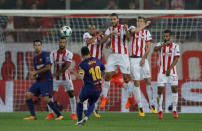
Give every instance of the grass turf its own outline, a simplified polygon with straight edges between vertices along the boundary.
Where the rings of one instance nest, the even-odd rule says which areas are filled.
[[[71,113],[63,113],[65,119],[61,121],[49,120],[45,120],[47,113],[45,112],[37,112],[37,120],[32,120],[26,121],[22,119],[30,113],[26,112],[16,112],[14,113],[0,113],[0,131],[137,131],[192,131],[202,131],[202,114],[179,114],[179,119],[174,119],[171,113],[165,114],[163,120],[159,120],[157,117],[157,114],[149,114],[147,113],[145,117],[139,117],[137,113],[123,113],[113,112],[101,113],[101,118],[96,118],[92,115],[84,126],[75,126],[76,121],[71,120]]]

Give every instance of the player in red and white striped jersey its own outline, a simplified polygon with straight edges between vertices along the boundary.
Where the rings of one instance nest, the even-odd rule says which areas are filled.
[[[88,30],[88,32],[84,33],[83,38],[83,46],[87,46],[88,47],[90,52],[90,56],[97,58],[101,60],[103,53],[103,51],[104,43],[102,43],[102,39],[104,36],[102,32],[98,32],[100,33],[98,35],[95,25],[89,25]],[[95,117],[99,118],[100,116],[100,114],[99,114],[97,109],[98,105],[98,100],[95,104],[95,109],[93,113],[94,113]],[[87,108],[88,100],[87,100],[83,102],[84,113],[86,112]]]
[[[105,82],[104,80],[103,93],[102,91],[103,96],[102,101],[100,107],[103,108],[104,108],[108,99],[107,96],[108,91],[110,87],[110,80],[114,72],[117,68],[117,66],[120,66],[120,69],[124,79],[124,81],[128,87],[128,83],[130,78],[130,66],[128,54],[127,43],[130,39],[130,37],[128,31],[128,26],[119,24],[119,19],[117,14],[113,13],[110,16],[112,26],[111,26],[106,30],[105,35],[105,36],[102,41],[104,43],[108,40],[110,40],[110,43],[112,51],[110,55],[109,54],[106,67]]]
[[[158,81],[157,79],[158,85],[158,99],[159,113],[158,118],[161,119],[163,118],[163,111],[162,107],[163,99],[163,91],[165,84],[169,83],[170,84],[171,84],[172,95],[173,99],[172,98],[173,110],[173,116],[174,118],[178,118],[178,114],[176,111],[176,109],[178,101],[178,78],[176,69],[176,65],[178,61],[180,54],[179,45],[171,41],[171,31],[169,30],[165,30],[164,33],[164,42],[160,42],[155,46],[154,51],[160,51],[160,69],[158,75]]]
[[[59,41],[59,49],[51,52],[50,57],[53,69],[53,77],[54,79],[53,84],[53,88],[54,92],[57,92],[59,87],[59,86],[63,86],[67,92],[70,98],[70,104],[72,111],[72,119],[76,120],[77,119],[76,112],[76,100],[75,98],[73,84],[70,75],[68,71],[68,69],[70,66],[72,62],[73,55],[70,51],[66,49],[67,41],[65,37],[61,37]],[[53,111],[49,110],[50,113],[49,114],[47,118],[45,119],[50,119],[52,118],[51,115],[54,116],[51,113]]]
[[[102,32],[98,32],[100,33],[98,35],[96,29],[95,25],[89,25],[88,30],[88,32],[84,33],[83,38],[83,46],[87,46],[89,48],[90,52],[90,56],[97,58],[101,60],[101,58],[103,54],[103,46],[104,48],[103,44],[104,45],[101,41],[104,36]]]
[[[140,80],[142,79],[141,76],[143,77],[146,84],[147,93],[149,98],[149,107],[152,111],[153,113],[157,113],[157,110],[155,109],[153,97],[151,82],[151,75],[150,70],[149,63],[147,59],[147,55],[148,55],[150,50],[152,38],[150,33],[149,30],[143,29],[150,24],[150,21],[146,21],[144,17],[139,16],[137,19],[137,28],[133,26],[130,27],[129,30],[131,36],[132,52],[130,58],[130,62],[131,74],[133,78],[134,84],[129,84],[129,90],[128,88],[129,93],[129,97],[126,106],[126,108],[129,108],[131,105],[132,91],[134,90],[135,95],[138,105],[139,116],[145,116],[144,111],[142,106],[140,88]]]

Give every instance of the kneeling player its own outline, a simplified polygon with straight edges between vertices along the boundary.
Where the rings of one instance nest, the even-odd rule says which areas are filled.
[[[96,102],[100,96],[102,90],[101,86],[102,82],[102,72],[100,72],[105,70],[105,68],[102,62],[98,59],[90,56],[90,53],[88,47],[84,46],[81,50],[81,53],[83,60],[79,65],[79,72],[78,76],[79,78],[84,80],[84,84],[80,91],[80,92],[77,105],[77,109],[78,123],[77,121],[76,125],[81,125],[85,123],[88,119],[91,113],[93,112],[95,105]],[[89,106],[84,118],[82,120],[83,106],[83,102],[88,99],[89,105]]]
[[[178,78],[176,69],[176,65],[178,61],[180,54],[179,45],[175,43],[174,43],[170,40],[171,38],[171,31],[169,30],[165,30],[164,33],[164,41],[163,43],[159,42],[154,48],[154,51],[160,51],[160,70],[158,76],[158,99],[159,113],[158,118],[161,119],[163,118],[163,111],[162,107],[163,99],[163,92],[164,84],[168,83],[171,84],[172,93],[173,101],[173,116],[174,118],[178,118],[178,114],[176,111],[177,104],[178,100]]]

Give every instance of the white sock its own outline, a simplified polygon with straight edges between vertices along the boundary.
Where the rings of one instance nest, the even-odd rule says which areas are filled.
[[[149,100],[149,105],[154,105],[154,101],[153,94],[152,86],[151,85],[147,85],[146,87],[147,93]]]
[[[87,110],[88,100],[85,100],[83,103],[83,110]]]
[[[95,104],[95,106],[94,110],[97,110],[98,104],[100,100],[101,99],[98,99]]]
[[[51,109],[49,105],[48,104],[48,109],[49,113],[54,113],[52,109]],[[53,96],[52,98],[51,96],[50,101],[55,102],[53,100]]]
[[[178,93],[172,93],[173,107],[173,111],[176,111],[177,106],[178,102]]]
[[[137,101],[139,109],[140,108],[142,108],[141,97],[140,87],[134,87],[134,92],[136,101]]]
[[[159,95],[158,94],[158,99],[159,99],[158,103],[159,111],[163,111],[162,107],[163,101],[163,94]]]
[[[75,96],[71,98],[70,96],[70,104],[72,112],[72,114],[76,114],[76,101]]]
[[[103,95],[105,99],[107,97],[108,91],[110,87],[110,81],[104,81],[103,90]]]
[[[128,93],[128,97],[132,97],[132,93],[134,89],[133,82],[129,82],[126,84]]]

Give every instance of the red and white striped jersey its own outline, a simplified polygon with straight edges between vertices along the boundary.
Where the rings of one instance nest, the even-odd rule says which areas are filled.
[[[67,62],[71,63],[72,61],[73,56],[72,52],[71,52],[66,49],[62,52],[61,52],[58,50],[52,51],[50,55],[51,62],[54,68],[53,70],[56,72],[60,71],[64,65],[65,62]],[[56,80],[65,80],[70,79],[68,80],[72,79],[70,77],[70,73],[69,75],[68,70],[65,70],[67,71],[63,72],[60,76],[56,77]]]
[[[137,33],[133,33],[133,34],[130,41],[132,45],[131,55],[133,56],[137,56],[142,57],[144,56],[146,50],[146,46],[147,42],[151,42],[152,41],[152,37],[149,31],[150,30],[146,30],[144,29],[142,30]],[[130,26],[129,28],[129,32],[131,32],[131,30],[135,30],[137,28],[133,26]]]
[[[124,25],[119,24],[119,25],[115,27],[113,26],[110,27],[106,30],[105,35],[109,35],[111,32],[116,30],[117,32],[117,34],[113,35],[111,35],[110,39],[112,51],[113,53],[124,54],[128,54],[127,43],[126,37],[126,33],[124,27]]]
[[[97,36],[97,38],[93,43],[87,44],[87,43],[86,41],[91,38],[92,38],[92,35],[90,33],[86,32],[85,34],[84,32],[83,39],[83,46],[87,46],[89,48],[90,52],[90,56],[100,59],[101,59],[101,58],[103,54],[102,55],[103,49],[103,43],[102,45],[101,41],[104,36],[105,35]]]
[[[174,43],[172,43],[168,46],[165,46],[161,48],[160,55],[160,73],[165,74],[167,70],[170,66],[172,63],[174,59],[174,57],[179,57],[180,55],[179,45]],[[176,66],[171,70],[170,75],[178,73],[176,71]],[[163,44],[164,43],[157,43],[156,47],[157,46],[159,46]]]

